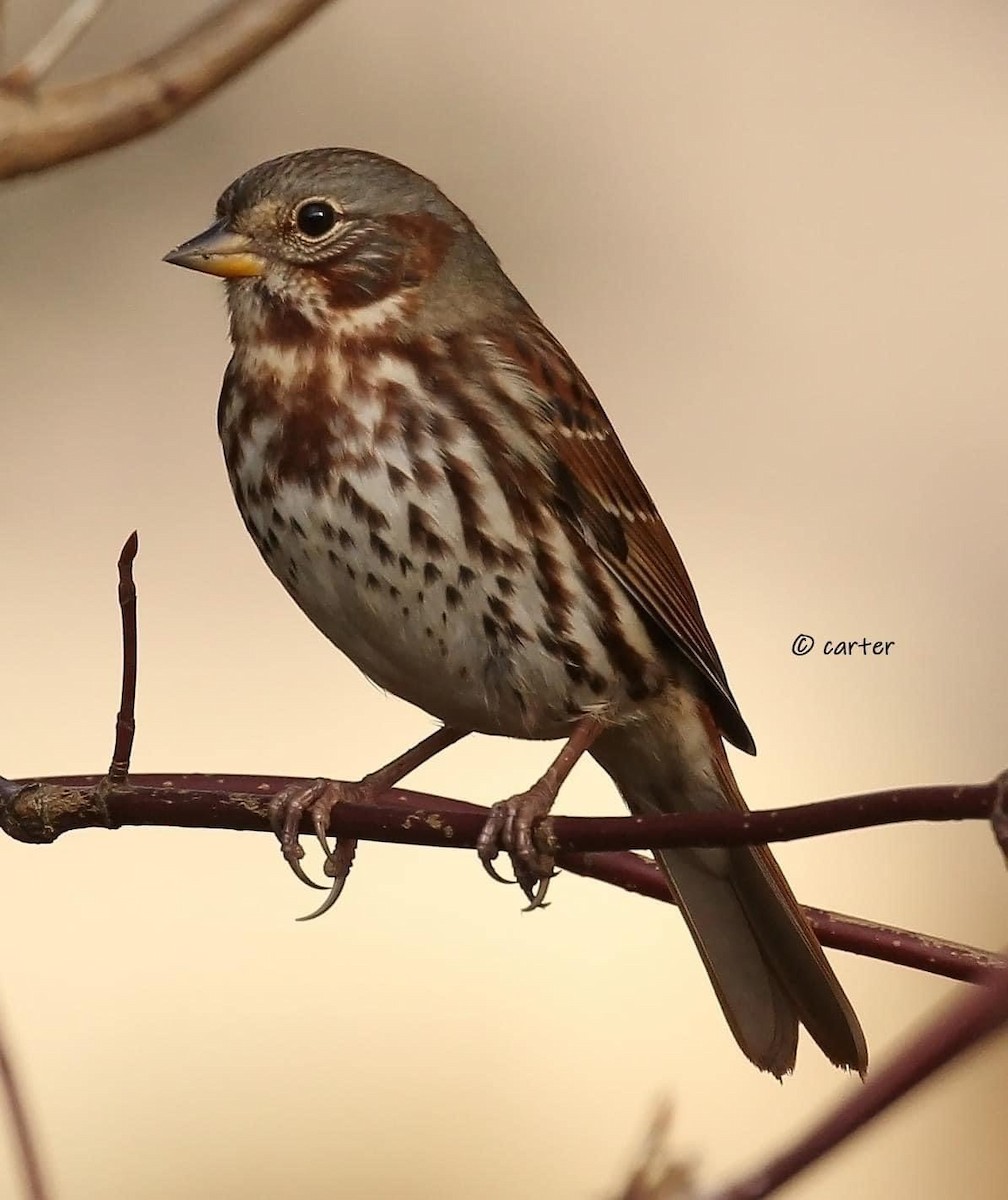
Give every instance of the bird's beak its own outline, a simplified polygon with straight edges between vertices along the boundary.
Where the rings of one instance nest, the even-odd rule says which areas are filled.
[[[217,222],[202,233],[176,247],[163,257],[165,262],[229,279],[260,276],[265,271],[265,261],[262,256],[254,251],[251,239],[228,228],[226,221]]]

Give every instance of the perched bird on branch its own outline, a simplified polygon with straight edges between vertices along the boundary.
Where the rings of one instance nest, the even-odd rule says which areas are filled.
[[[430,756],[469,732],[566,742],[550,769],[531,788],[492,807],[479,853],[490,874],[497,851],[505,850],[533,907],[541,903],[554,866],[545,818],[567,773],[585,751],[601,763],[634,814],[744,807],[721,740],[755,751],[674,542],[589,384],[506,275],[474,224],[426,178],[385,157],[350,149],[318,149],[288,155],[252,168],[222,193],[212,227],[168,253],[167,261],[225,278],[234,351],[224,379],[217,420],[227,468],[241,516],[269,567],[314,624],[374,682],[437,717],[445,727],[357,785],[322,782],[285,793],[275,814],[285,857],[302,879],[299,821],[307,810],[325,850],[334,899],[348,873],[353,848],[326,840],[329,813],[341,798],[372,799]],[[793,1068],[800,1021],[833,1063],[864,1073],[868,1052],[856,1017],[770,852],[764,847],[656,850],[738,1044],[755,1065],[780,1077]]]

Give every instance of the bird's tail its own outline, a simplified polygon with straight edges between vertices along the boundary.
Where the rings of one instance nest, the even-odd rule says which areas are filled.
[[[800,1021],[833,1064],[865,1074],[868,1050],[858,1019],[773,856],[765,846],[719,849],[671,849],[654,851],[695,941],[729,1025],[741,1049],[756,1066],[780,1078],[794,1067]],[[610,729],[596,743],[591,753],[614,780],[628,806],[635,814],[745,808],[717,730],[704,705],[689,698],[689,713],[659,714],[630,726]],[[692,729],[682,727],[684,714],[691,718]]]

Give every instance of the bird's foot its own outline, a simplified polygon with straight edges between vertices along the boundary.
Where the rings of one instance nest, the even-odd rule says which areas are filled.
[[[517,882],[530,902],[524,912],[543,907],[549,884],[555,873],[555,841],[548,817],[556,792],[539,782],[527,791],[494,804],[478,838],[477,849],[480,860],[490,876],[501,883]],[[515,876],[515,881],[505,879],[495,868],[492,863],[502,849],[509,854]]]
[[[299,880],[311,887],[325,890],[325,885],[318,884],[309,877],[301,865],[305,852],[300,843],[300,827],[303,815],[307,812],[311,819],[315,833],[325,855],[323,873],[332,880],[326,898],[316,910],[298,920],[311,920],[328,911],[339,898],[352,866],[357,844],[357,838],[336,838],[330,848],[328,840],[328,823],[333,807],[341,802],[369,803],[373,798],[373,789],[364,783],[346,783],[319,778],[306,785],[296,784],[284,789],[271,802],[269,808],[270,823],[280,843],[283,856]]]

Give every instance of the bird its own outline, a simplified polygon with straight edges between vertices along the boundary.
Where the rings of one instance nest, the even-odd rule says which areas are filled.
[[[240,515],[267,565],[311,622],[373,682],[440,721],[435,733],[357,783],[316,780],[287,789],[274,803],[273,820],[287,862],[306,883],[299,825],[307,813],[323,847],[332,890],[320,913],[339,895],[353,858],[353,842],[325,837],[334,803],[373,800],[416,767],[469,733],[564,743],[548,770],[524,792],[493,804],[477,845],[484,867],[501,881],[493,859],[505,851],[532,907],[541,907],[554,866],[544,820],[572,767],[587,752],[609,775],[632,814],[746,810],[724,744],[756,753],[677,547],[591,386],[512,281],[473,222],[431,180],[389,157],[353,148],[317,148],[288,154],[252,167],[223,190],[211,227],[168,252],[166,262],[224,278],[233,349],[219,399],[218,426],[225,463]],[[653,850],[701,957],[731,1032],[752,1064],[780,1078],[794,1068],[800,1024],[834,1065],[865,1075],[868,1049],[857,1017],[773,856],[765,846]]]

